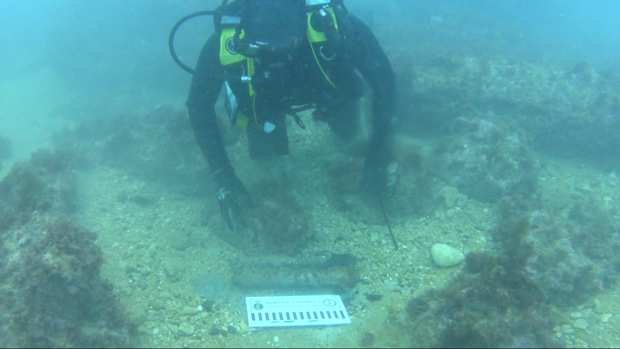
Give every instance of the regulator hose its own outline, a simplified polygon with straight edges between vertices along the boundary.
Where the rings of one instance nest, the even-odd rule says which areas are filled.
[[[216,11],[199,11],[188,15],[182,18],[175,24],[171,30],[168,41],[169,50],[172,57],[175,62],[184,70],[193,75],[195,72],[195,70],[185,64],[180,60],[175,51],[174,46],[174,39],[177,31],[180,26],[188,20],[196,17],[203,16],[213,15],[220,14]]]

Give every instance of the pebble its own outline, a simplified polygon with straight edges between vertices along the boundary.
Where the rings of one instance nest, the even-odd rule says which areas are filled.
[[[574,312],[570,313],[570,318],[574,320],[577,319],[581,319],[583,316],[581,312]]]
[[[152,299],[149,302],[150,307],[155,311],[159,311],[165,308],[165,306],[160,302],[156,300]]]
[[[170,324],[167,325],[167,326],[170,331],[174,334],[177,334],[179,330],[179,329],[176,325]]]
[[[445,244],[436,244],[431,247],[431,255],[433,259],[436,264],[442,267],[450,267],[461,263],[464,259],[464,255],[457,249],[452,247]]]
[[[600,300],[596,299],[594,299],[593,302],[593,306],[596,311],[597,309],[597,311],[601,309],[602,304],[601,304]]]
[[[607,314],[605,314],[601,315],[601,321],[602,323],[606,323],[609,322],[609,321],[613,315],[609,313]]]
[[[358,222],[357,224],[356,222],[356,227],[361,230],[367,229],[368,227],[368,225],[367,224],[362,222]]]
[[[468,199],[467,195],[461,194],[459,194],[458,197],[457,202],[456,204],[461,207],[465,205],[467,203]]]
[[[160,330],[157,328],[153,328],[152,333],[155,335],[159,334]]]
[[[232,334],[236,334],[240,332],[240,329],[237,327],[233,325],[228,325],[227,328],[227,332],[231,333]]]
[[[188,306],[184,306],[180,313],[181,316],[189,316],[194,315],[198,313],[198,309],[195,307]]]
[[[448,211],[446,213],[446,218],[450,219],[454,217],[456,213],[454,209],[450,208],[452,209],[448,209]]]
[[[194,327],[188,323],[181,323],[178,328],[178,330],[179,332],[184,334],[185,335],[192,335],[194,332]]]
[[[456,204],[458,197],[459,193],[457,188],[447,186],[442,189],[443,193],[443,204],[446,209],[452,208]]]
[[[277,342],[278,344],[280,340],[279,340],[278,336],[274,336],[273,338],[273,342],[277,344]]]
[[[212,300],[206,300],[202,303],[201,307],[202,305],[203,310],[205,310],[208,312],[214,312],[214,308],[215,302]]]
[[[589,327],[589,322],[584,319],[578,319],[573,322],[573,327],[578,329],[585,330]]]

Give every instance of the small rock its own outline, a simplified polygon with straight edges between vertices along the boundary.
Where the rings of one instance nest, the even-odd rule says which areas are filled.
[[[458,199],[458,189],[453,187],[447,186],[445,186],[442,190],[443,202],[442,202],[445,208],[448,209],[454,207]]]
[[[170,278],[174,278],[176,275],[177,272],[176,267],[168,263],[165,263],[163,266],[164,273]]]
[[[154,328],[152,331],[153,334],[156,335],[160,333],[158,332],[160,332],[158,328]]]
[[[194,327],[188,323],[182,323],[179,325],[178,332],[188,336],[193,334],[194,332]]]
[[[461,194],[459,194],[458,197],[457,202],[457,206],[462,207],[467,203],[468,199],[467,195]]]
[[[317,200],[318,204],[322,206],[326,206],[328,201],[326,196],[319,196]]]
[[[274,336],[273,338],[273,342],[277,344],[280,341],[278,336]]]
[[[358,222],[357,224],[356,222],[356,227],[361,230],[367,229],[368,227],[368,225],[362,222]]]
[[[567,334],[572,334],[574,332],[574,328],[570,325],[566,324],[561,326],[562,330],[562,331]]]
[[[573,322],[573,327],[579,329],[584,330],[588,329],[589,325],[588,321],[587,321],[584,319],[578,319]]]
[[[569,194],[569,198],[575,200],[582,200],[586,198],[586,196],[584,193],[577,191],[571,191]]]
[[[367,300],[372,301],[380,301],[383,297],[383,295],[381,294],[370,294],[366,293],[365,296]]]
[[[446,218],[450,219],[454,217],[456,213],[454,209],[450,208],[452,209],[448,209],[446,213]]]
[[[182,316],[190,316],[195,315],[198,313],[198,309],[195,307],[188,306],[184,306],[182,310],[181,310],[179,314]]]
[[[214,336],[219,334],[220,333],[220,329],[218,327],[214,326],[209,329],[208,334]]]
[[[178,334],[179,328],[175,325],[171,324],[167,324],[168,329],[174,334]]]
[[[215,301],[211,300],[205,300],[202,304],[203,309],[207,311],[208,312],[214,312],[214,309]]]
[[[562,325],[569,324],[573,321],[566,314],[555,307],[553,306],[552,305],[549,311],[549,318],[554,325]]]
[[[452,247],[445,244],[436,244],[431,247],[431,254],[433,259],[436,264],[442,267],[450,267],[456,265],[460,263],[464,260],[464,255],[457,249]]]
[[[582,318],[583,316],[581,312],[574,312],[570,313],[570,318],[573,319],[573,320]]]
[[[373,344],[375,340],[375,335],[371,332],[368,331],[363,334],[360,340],[360,346],[365,347],[369,346]]]
[[[609,313],[607,314],[605,314],[601,315],[601,321],[602,323],[606,323],[609,322],[609,321],[613,315]]]
[[[228,325],[227,328],[227,332],[231,333],[232,334],[236,334],[240,332],[239,328],[236,328],[238,327],[232,325]]]
[[[600,301],[601,300],[595,299],[593,301],[593,306],[596,311],[600,310],[602,305]]]

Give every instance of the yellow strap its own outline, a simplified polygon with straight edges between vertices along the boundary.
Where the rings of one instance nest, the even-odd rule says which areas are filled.
[[[321,64],[316,55],[314,47],[311,41],[310,42],[310,46],[315,60],[322,73],[331,86],[332,86],[337,90],[339,91],[338,87],[334,84],[328,76],[323,69]],[[310,41],[310,37],[308,33],[308,35]]]
[[[249,92],[250,96],[252,99],[252,109],[256,125],[260,126],[257,119],[257,115],[255,106],[256,98],[256,93],[251,83],[249,83]],[[255,72],[254,62],[254,58],[248,58],[247,60],[248,76],[253,76]]]
[[[252,98],[252,108],[254,116],[255,124],[259,126],[262,126],[258,123],[256,109],[255,107],[257,105],[255,104],[256,100],[256,95],[253,95]]]
[[[251,77],[252,76],[254,75],[255,71],[254,63],[254,59],[252,58],[248,58],[247,61],[247,68],[248,72],[247,75]],[[251,83],[249,83],[249,92],[250,96],[254,96],[255,92]]]

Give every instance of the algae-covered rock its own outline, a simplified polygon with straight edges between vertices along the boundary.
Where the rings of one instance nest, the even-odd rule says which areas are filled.
[[[412,299],[407,309],[411,320],[411,332],[416,346],[433,347],[555,347],[559,345],[554,338],[553,325],[548,317],[548,307],[544,305],[545,293],[526,270],[526,265],[522,262],[533,256],[529,244],[522,241],[525,236],[521,235],[513,242],[512,248],[507,248],[499,257],[484,253],[468,254],[465,267],[453,280],[440,289],[432,289],[425,294]],[[528,226],[523,222],[518,222],[519,226],[504,230],[519,231]]]
[[[34,222],[18,227],[19,244],[11,254],[0,253],[0,277],[4,281],[0,296],[4,301],[0,303],[0,346],[47,347],[124,347],[133,345],[132,337],[135,333],[135,326],[120,306],[112,291],[114,287],[100,276],[100,268],[103,261],[103,254],[95,241],[98,235],[64,220],[54,219],[51,223],[41,224]]]
[[[494,203],[503,196],[516,194],[530,196],[537,192],[539,164],[531,152],[529,136],[522,130],[516,126],[507,124],[499,120],[460,117],[452,122],[450,135],[435,145],[433,152],[428,154],[430,168],[439,173],[447,185],[442,190],[442,205],[447,209],[453,207],[458,200],[459,191],[471,198],[484,202]]]

